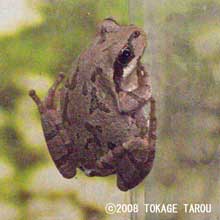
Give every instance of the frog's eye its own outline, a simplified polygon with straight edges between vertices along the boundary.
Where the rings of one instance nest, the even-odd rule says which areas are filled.
[[[121,52],[118,57],[118,61],[123,65],[125,65],[129,63],[134,56],[133,51],[128,47],[124,49],[121,51]]]

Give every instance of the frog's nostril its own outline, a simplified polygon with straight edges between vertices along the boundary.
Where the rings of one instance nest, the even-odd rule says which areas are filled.
[[[133,34],[134,38],[135,38],[139,37],[140,33],[139,31],[135,31]]]

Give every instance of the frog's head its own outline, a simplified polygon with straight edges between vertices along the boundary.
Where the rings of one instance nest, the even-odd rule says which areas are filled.
[[[103,21],[99,27],[99,31],[101,38],[100,42],[103,44],[102,50],[107,52],[102,54],[108,57],[108,62],[112,68],[112,73],[109,72],[109,77],[112,77],[113,82],[115,85],[116,92],[119,92],[120,90],[131,91],[137,87],[137,71],[141,64],[140,60],[143,55],[146,44],[146,35],[144,31],[140,28],[134,25],[119,25],[116,21],[111,18],[108,18]]]

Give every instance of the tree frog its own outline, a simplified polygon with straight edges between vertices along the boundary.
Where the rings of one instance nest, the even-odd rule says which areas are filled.
[[[59,74],[55,82],[49,90],[45,99],[42,102],[34,90],[30,90],[29,94],[35,102],[38,107],[41,117],[42,126],[46,142],[51,156],[59,172],[66,178],[71,178],[75,176],[77,168],[81,169],[87,176],[106,176],[114,174],[117,176],[117,185],[120,190],[125,191],[132,189],[140,183],[148,174],[152,168],[155,155],[156,131],[155,101],[152,96],[149,75],[142,64],[141,61],[146,45],[146,34],[142,29],[134,25],[121,25],[111,18],[107,18],[98,25],[97,33],[92,43],[79,57],[76,62],[76,65],[67,78],[62,88],[58,91],[58,87],[64,79],[64,74]],[[150,107],[149,117],[144,113],[144,109],[148,104]],[[60,103],[57,107],[55,98],[59,93]]]

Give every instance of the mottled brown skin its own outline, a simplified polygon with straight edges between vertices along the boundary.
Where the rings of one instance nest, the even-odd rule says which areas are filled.
[[[122,26],[112,19],[105,19],[98,27],[97,35],[92,44],[85,52],[80,55],[75,69],[66,81],[65,85],[61,91],[60,109],[58,110],[54,103],[54,99],[56,90],[63,78],[62,74],[59,75],[55,83],[50,89],[44,103],[39,99],[34,90],[30,90],[30,95],[36,103],[39,109],[41,116],[42,125],[48,148],[52,158],[61,174],[67,178],[71,178],[75,176],[77,167],[84,171],[87,176],[106,176],[112,174],[117,174],[117,184],[120,190],[126,191],[133,188],[141,182],[150,171],[152,167],[155,153],[156,129],[155,106],[155,102],[151,95],[151,88],[148,75],[140,61],[146,45],[146,36],[143,30],[133,25]],[[150,105],[150,111],[149,118],[146,118],[143,109],[148,102]],[[130,52],[128,57],[124,55],[125,47]],[[126,73],[125,68],[131,66],[132,63],[132,68]]]

